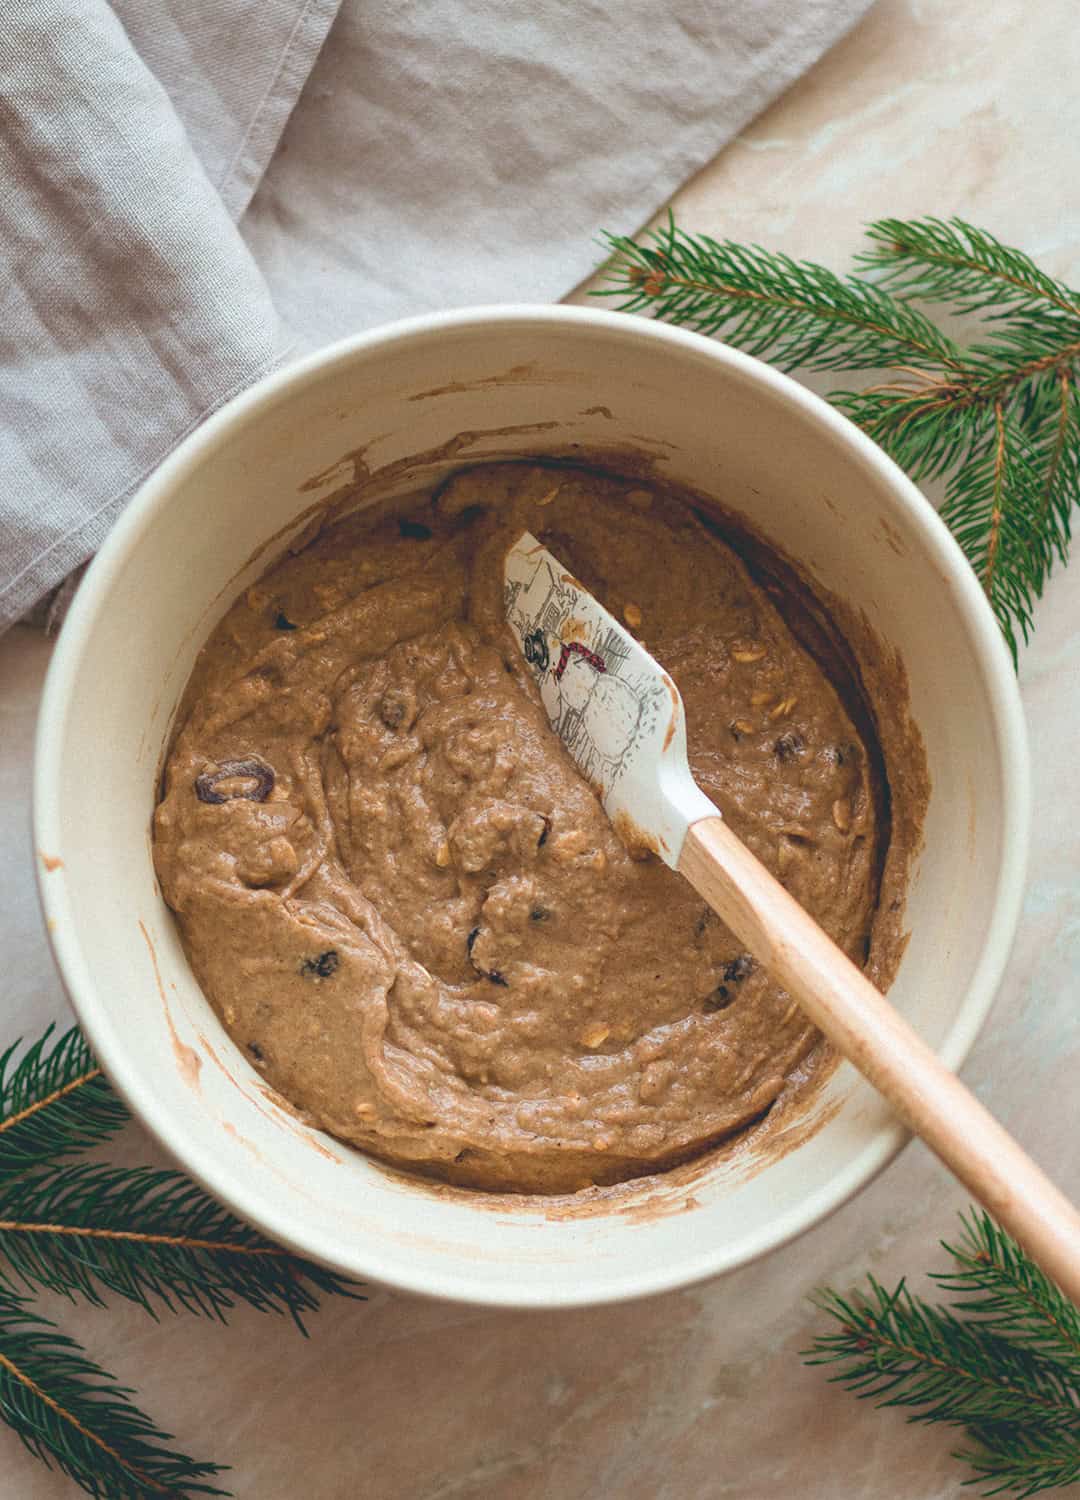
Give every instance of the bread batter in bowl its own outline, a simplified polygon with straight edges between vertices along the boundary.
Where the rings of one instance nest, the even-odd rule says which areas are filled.
[[[624,846],[553,732],[503,617],[503,556],[528,528],[639,636],[677,682],[685,702],[692,773],[744,841],[877,983],[887,984],[900,954],[899,897],[926,786],[918,771],[896,778],[869,714],[855,711],[788,621],[784,598],[690,495],[559,465],[503,463],[466,470],[400,514],[349,517],[279,563],[232,607],[202,653],[184,701],[155,819],[155,865],[196,975],[230,1033],[266,1079],[313,1123],[379,1157],[468,1187],[554,1194],[656,1171],[693,1156],[763,1115],[816,1047],[816,1067],[828,1063],[816,1032],[678,874]],[[559,681],[568,709],[586,711],[589,661],[571,654]],[[897,819],[890,803],[902,790],[909,803]]]

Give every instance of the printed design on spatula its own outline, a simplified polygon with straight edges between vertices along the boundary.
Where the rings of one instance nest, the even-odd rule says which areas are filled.
[[[587,779],[611,794],[641,745],[653,736],[664,732],[672,710],[671,696],[635,646],[591,597],[585,596],[571,578],[539,547],[534,557],[513,553],[504,590],[505,617],[521,641],[523,652],[535,676],[551,723]]]

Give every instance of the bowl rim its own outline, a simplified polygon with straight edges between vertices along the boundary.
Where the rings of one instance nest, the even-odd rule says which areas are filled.
[[[261,408],[368,354],[464,329],[548,325],[640,342],[647,339],[726,366],[816,424],[881,477],[921,534],[926,549],[953,587],[983,674],[1004,788],[1002,848],[986,944],[956,1018],[937,1052],[953,1070],[962,1065],[990,1011],[1012,946],[1024,891],[1031,813],[1030,767],[1027,732],[1016,675],[991,607],[957,542],[922,492],[874,442],[821,397],[764,362],[703,335],[645,318],[581,306],[520,303],[458,309],[404,318],[340,340],[263,376],[193,428],[141,484],[112,528],[78,588],[52,655],[41,699],[34,749],[32,816],[33,849],[65,853],[59,794],[61,756],[72,690],[96,621],[107,604],[112,583],[181,480]],[[163,1149],[187,1174],[240,1217],[298,1254],[349,1275],[405,1291],[478,1306],[549,1309],[602,1305],[686,1287],[750,1263],[817,1225],[855,1195],[891,1162],[911,1136],[897,1119],[878,1127],[848,1166],[805,1203],[726,1247],[708,1247],[668,1265],[626,1271],[604,1266],[575,1286],[528,1285],[499,1266],[460,1282],[452,1272],[437,1273],[354,1236],[349,1255],[316,1234],[303,1234],[290,1210],[283,1211],[217,1162],[212,1152],[191,1151],[159,1108],[155,1092],[106,1022],[72,921],[65,882],[51,881],[36,856],[35,876],[51,949],[80,1027],[113,1086]]]

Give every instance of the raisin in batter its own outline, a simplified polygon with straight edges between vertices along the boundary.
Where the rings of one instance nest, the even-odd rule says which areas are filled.
[[[198,661],[168,765],[154,827],[156,868],[198,978],[230,1033],[271,1083],[313,1122],[379,1157],[479,1188],[554,1192],[623,1179],[682,1160],[762,1114],[819,1036],[680,876],[655,861],[632,858],[552,731],[502,614],[503,556],[524,528],[533,531],[611,611],[626,621],[676,680],[685,701],[692,772],[741,837],[850,955],[884,976],[895,957],[895,926],[875,931],[878,882],[888,830],[874,794],[869,751],[833,688],[736,554],[676,494],[568,468],[503,463],[464,471],[402,518],[349,518],[277,565],[230,610]]]

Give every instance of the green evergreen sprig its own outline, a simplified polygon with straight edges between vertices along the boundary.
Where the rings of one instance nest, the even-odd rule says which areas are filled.
[[[833,1379],[876,1405],[907,1407],[911,1422],[950,1424],[964,1429],[969,1444],[955,1455],[970,1465],[985,1494],[1024,1497],[1080,1479],[1080,1313],[985,1212],[964,1217],[961,1243],[942,1246],[953,1260],[953,1268],[933,1277],[940,1287],[960,1298],[942,1307],[911,1294],[903,1281],[891,1292],[870,1277],[867,1292],[820,1292],[817,1304],[837,1322],[838,1330],[818,1337],[804,1356],[809,1364],[840,1365]]]
[[[75,1028],[52,1042],[52,1028],[25,1050],[18,1043],[0,1057],[0,1413],[32,1453],[62,1470],[90,1495],[116,1500],[153,1495],[228,1495],[209,1482],[222,1468],[171,1449],[171,1438],[79,1346],[31,1308],[26,1293],[44,1290],[103,1306],[110,1293],[136,1303],[153,1316],[184,1311],[220,1318],[238,1304],[290,1316],[303,1334],[303,1315],[318,1308],[321,1295],[363,1296],[358,1287],[264,1239],[175,1171],[66,1162],[67,1157],[105,1141],[128,1117]]]
[[[953,1304],[958,1311],[978,1315],[980,1329],[1007,1339],[1019,1339],[1027,1349],[1070,1370],[1075,1384],[1080,1376],[1080,1312],[1005,1233],[984,1212],[961,1216],[963,1236],[959,1246],[944,1246],[955,1262],[953,1269],[931,1275],[943,1290],[958,1294],[964,1299]]]
[[[879,371],[889,376],[855,390],[838,390],[828,397],[918,481],[947,479],[942,514],[979,577],[1014,657],[1030,633],[1033,609],[1055,564],[1067,557],[1072,509],[1080,496],[1080,413],[1076,383],[1080,360],[1080,294],[1039,269],[1028,255],[961,221],[883,219],[868,227],[870,244],[855,275],[840,275],[813,262],[684,231],[672,219],[642,240],[609,235],[608,285],[594,294],[617,298],[623,311],[644,313],[712,335],[790,371]],[[973,338],[961,347],[917,303],[941,304],[951,313],[978,320]]]
[[[51,1025],[41,1037],[20,1054],[20,1043],[13,1044],[0,1057],[0,1183],[14,1173],[85,1150],[107,1139],[129,1119],[127,1110],[109,1086],[77,1029],[71,1029],[49,1049],[54,1029]]]
[[[0,1185],[0,1273],[18,1279],[29,1289],[45,1289],[100,1305],[108,1291],[135,1302],[156,1318],[160,1309],[208,1315],[220,1319],[240,1301],[257,1310],[288,1314],[304,1332],[302,1313],[318,1308],[318,1294],[355,1295],[349,1284],[320,1266],[299,1260],[235,1218],[181,1174],[174,1171],[79,1164],[36,1172]]]
[[[858,256],[860,266],[879,273],[879,283],[903,298],[942,302],[963,313],[987,312],[993,321],[1023,313],[1049,329],[1055,347],[1061,319],[1065,319],[1073,337],[1080,340],[1080,299],[1065,284],[1043,272],[1027,254],[1004,245],[992,235],[958,219],[947,222],[934,218],[907,221],[888,217],[872,224],[867,231],[872,247]]]
[[[131,1402],[130,1392],[92,1362],[79,1345],[56,1330],[55,1324],[31,1311],[24,1302],[0,1286],[0,1414],[32,1454],[65,1473],[88,1494],[108,1500],[146,1500],[147,1496],[228,1495],[207,1481],[221,1471],[218,1465],[192,1458],[165,1446],[171,1439]]]
[[[932,370],[964,368],[959,346],[925,315],[872,282],[838,274],[821,265],[751,246],[686,233],[671,219],[642,243],[621,236],[607,237],[617,257],[608,274],[617,285],[594,295],[619,297],[624,311],[642,312],[716,336],[782,368],[815,371],[874,369],[899,364]]]

